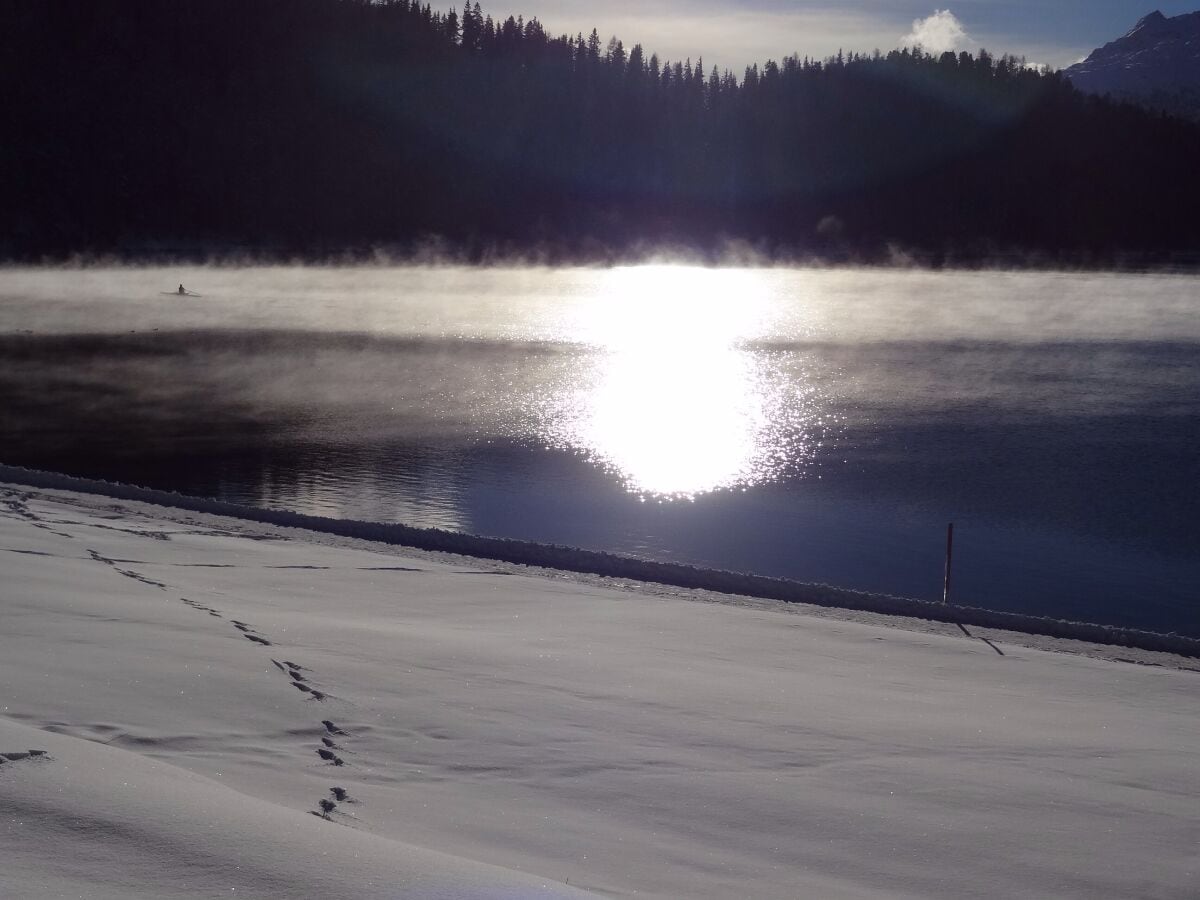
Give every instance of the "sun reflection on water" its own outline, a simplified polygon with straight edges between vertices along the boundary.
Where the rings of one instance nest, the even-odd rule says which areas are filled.
[[[564,397],[566,408],[556,417],[562,443],[579,448],[598,463],[616,471],[631,492],[662,497],[692,498],[709,491],[764,481],[804,456],[811,441],[803,424],[809,417],[805,398],[797,395],[794,378],[774,378],[772,360],[746,345],[769,332],[772,316],[770,285],[763,272],[745,269],[710,269],[682,266],[646,266],[612,269],[596,294],[577,306],[570,327],[575,338],[597,348],[596,369]],[[792,396],[784,396],[783,384],[791,384]]]

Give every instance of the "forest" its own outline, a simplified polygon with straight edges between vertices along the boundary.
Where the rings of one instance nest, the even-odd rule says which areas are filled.
[[[469,261],[514,256],[555,262],[613,260],[673,250],[712,258],[739,246],[771,258],[874,262],[904,258],[940,265],[1016,259],[1079,264],[1195,262],[1200,240],[1200,125],[1078,92],[1059,74],[986,53],[932,55],[915,48],[765,62],[736,73],[706,67],[702,59],[662,60],[647,48],[597,34],[551,35],[537,19],[493,18],[476,3],[443,13],[413,0],[128,0],[85,4],[48,0],[0,6],[0,72],[5,96],[0,164],[0,257],[12,260],[57,259],[79,254],[208,256],[244,252],[268,257],[316,259],[435,246]]]

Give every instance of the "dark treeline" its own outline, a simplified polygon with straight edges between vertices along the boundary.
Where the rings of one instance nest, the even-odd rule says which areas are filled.
[[[732,238],[774,253],[876,259],[898,246],[936,260],[968,262],[1006,252],[1108,263],[1124,255],[1185,253],[1200,246],[1200,126],[1077,93],[1059,74],[1028,70],[1012,58],[898,51],[814,61],[792,57],[734,74],[706,67],[700,59],[666,62],[638,46],[589,35],[551,37],[535,19],[494,21],[476,5],[443,14],[409,0],[137,0],[86,2],[4,2],[0,38],[4,138],[0,150],[0,255],[23,258],[84,252],[139,254],[156,246],[319,255],[381,246],[402,248],[434,234],[468,256],[489,247],[521,253],[537,248],[561,259],[671,245],[711,253]]]

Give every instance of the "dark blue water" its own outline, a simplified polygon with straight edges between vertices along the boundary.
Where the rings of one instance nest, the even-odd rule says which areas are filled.
[[[1106,320],[1126,318],[1107,333],[1080,311],[1078,286],[1063,276],[1026,276],[1041,288],[1041,334],[1023,331],[1013,311],[988,316],[978,338],[961,333],[969,328],[918,328],[858,314],[844,328],[800,328],[793,298],[785,324],[737,335],[733,342],[708,344],[715,332],[693,329],[682,344],[643,342],[618,333],[609,344],[566,341],[562,334],[502,331],[493,324],[453,335],[391,325],[366,332],[309,322],[302,329],[233,321],[236,327],[198,329],[173,311],[147,329],[82,328],[87,300],[71,295],[69,327],[11,328],[0,340],[0,461],[320,514],[401,522],[592,548],[929,599],[940,598],[947,522],[956,523],[954,594],[957,603],[1200,636],[1200,341],[1181,323],[1193,281],[1100,280]],[[1066,282],[1077,290],[1070,317],[1045,313]],[[560,308],[515,306],[526,321],[546,321]],[[967,280],[977,326],[985,288]],[[873,274],[861,287],[886,302],[886,285]],[[1164,284],[1176,294],[1156,308]],[[838,308],[816,304],[826,322]],[[655,491],[653,482],[694,489]],[[123,298],[134,289],[103,284]],[[459,325],[476,315],[454,310]]]

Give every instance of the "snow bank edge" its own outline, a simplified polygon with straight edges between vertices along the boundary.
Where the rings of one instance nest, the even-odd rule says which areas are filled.
[[[316,516],[287,511],[246,506],[219,500],[0,464],[0,482],[39,488],[72,491],[388,544],[538,567],[768,599],[1005,630],[1200,658],[1200,639],[1092,623],[1076,622],[986,609],[949,605],[889,595],[865,593],[826,585],[663,562],[645,560],[605,552],[501,538],[486,537],[430,528]]]

